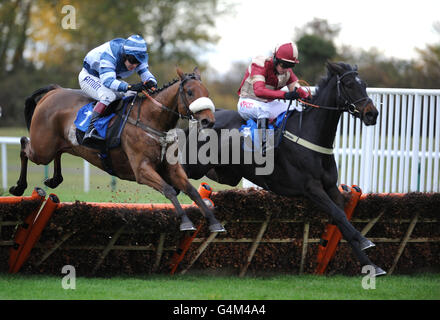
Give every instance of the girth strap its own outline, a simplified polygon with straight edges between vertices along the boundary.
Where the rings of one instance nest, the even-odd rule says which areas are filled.
[[[139,121],[137,121],[129,117],[128,116],[127,122],[142,129],[142,130],[155,136],[156,136],[158,141],[159,141],[161,148],[161,157],[160,161],[162,162],[164,158],[168,145],[172,144],[176,142],[178,138],[177,133],[175,130],[171,130],[167,132],[162,132],[150,127]]]
[[[313,151],[324,154],[331,155],[333,154],[333,148],[327,148],[317,145],[297,136],[293,134],[286,130],[283,135],[285,137],[293,142],[298,144]]]

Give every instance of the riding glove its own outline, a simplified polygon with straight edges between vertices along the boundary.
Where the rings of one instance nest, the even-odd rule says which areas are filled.
[[[128,90],[139,92],[140,92],[145,89],[144,84],[141,82],[138,83],[129,85],[128,88]]]
[[[286,92],[284,98],[287,100],[295,100],[299,98],[300,98],[300,94],[297,91],[295,87],[294,91]]]
[[[151,80],[148,81],[144,84],[147,89],[149,90],[153,89],[151,88],[157,89],[157,85],[155,81]]]

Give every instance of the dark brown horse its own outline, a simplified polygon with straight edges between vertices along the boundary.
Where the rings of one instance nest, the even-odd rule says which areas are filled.
[[[163,155],[170,144],[165,133],[176,126],[179,117],[196,119],[201,128],[210,127],[214,124],[214,105],[208,97],[208,91],[201,82],[200,74],[196,68],[192,74],[185,74],[178,68],[179,79],[152,95],[155,99],[137,98],[129,115],[128,121],[122,133],[120,147],[111,150],[109,154],[114,174],[120,178],[147,185],[164,194],[175,206],[178,216],[182,218],[180,230],[196,230],[178,201],[176,189],[183,191],[197,204],[208,221],[211,232],[225,232],[223,226],[218,222],[210,208],[204,202],[197,191],[190,183],[185,172],[179,163],[170,163]],[[78,144],[76,137],[74,121],[79,108],[93,100],[78,90],[67,89],[54,85],[38,90],[26,100],[25,117],[30,134],[30,140],[26,137],[21,137],[21,172],[17,185],[10,188],[10,194],[21,196],[27,187],[27,165],[28,159],[37,164],[47,165],[54,159],[54,176],[46,180],[45,184],[51,188],[57,187],[63,180],[61,172],[61,154],[66,153],[81,157],[97,167],[104,170],[103,164],[98,151]]]

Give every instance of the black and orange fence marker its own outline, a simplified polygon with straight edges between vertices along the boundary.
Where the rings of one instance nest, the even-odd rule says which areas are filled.
[[[39,201],[35,209],[28,215],[24,221],[18,228],[15,233],[14,242],[13,246],[10,250],[9,261],[9,272],[11,272],[17,258],[21,251],[26,240],[28,236],[34,221],[45,199],[46,195],[45,191],[43,189],[36,187],[30,197],[7,197],[11,199],[2,198],[5,203],[9,200],[8,203],[16,203],[19,201],[24,201],[29,200],[33,201],[35,200]]]
[[[318,274],[324,274],[329,262],[333,257],[336,251],[338,245],[342,237],[341,233],[334,224],[328,223],[322,236],[318,247],[317,266],[315,273]],[[341,192],[344,192],[350,194],[350,200],[345,204],[344,210],[348,220],[350,220],[361,196],[362,192],[359,187],[354,185],[350,188],[342,183],[339,188]]]
[[[56,195],[50,194],[44,205],[39,212],[33,212],[24,220],[27,225],[26,229],[22,224],[22,229],[17,231],[15,240],[16,246],[11,248],[9,264],[9,273],[17,273],[28,258],[31,251],[39,239],[41,234],[58,205],[60,201]]]
[[[192,235],[184,237],[181,241],[178,248],[175,251],[171,260],[170,267],[171,269],[170,274],[174,274],[178,266],[183,259],[186,253],[190,247],[193,241],[203,226],[203,222],[198,225],[198,226]],[[206,182],[202,182],[199,187],[198,191],[200,195],[203,200],[208,206],[213,208],[214,204],[210,198],[212,193],[212,189]]]

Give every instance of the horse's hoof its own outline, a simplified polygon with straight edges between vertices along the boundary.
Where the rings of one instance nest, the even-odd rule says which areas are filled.
[[[375,275],[376,277],[385,275],[387,274],[386,271],[385,271],[379,267],[377,265],[375,268]]]
[[[193,224],[192,222],[184,222],[180,224],[180,231],[195,231],[196,229]]]
[[[9,193],[15,196],[22,196],[24,192],[27,187],[28,186],[20,186],[16,185],[18,186],[14,186],[9,189]]]
[[[63,180],[62,178],[60,179],[49,178],[45,180],[44,183],[47,187],[52,188],[52,189],[57,187]]]
[[[218,232],[222,233],[227,231],[226,230],[220,223],[217,223],[213,224],[209,226],[209,230],[212,232]]]
[[[360,243],[360,248],[362,251],[375,246],[375,244],[371,241],[365,238],[366,239],[361,240]]]

